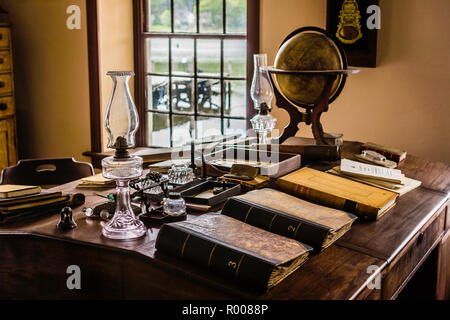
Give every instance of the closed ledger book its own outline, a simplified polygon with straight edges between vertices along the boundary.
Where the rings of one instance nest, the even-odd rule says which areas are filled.
[[[352,224],[357,217],[352,214],[339,210],[326,207],[312,203],[273,189],[265,188],[266,189],[254,190],[242,195],[231,197],[226,203],[221,214],[232,217],[259,228],[290,238],[292,238],[313,247],[317,253],[328,247],[350,229]]]
[[[85,196],[81,193],[71,194],[63,194],[60,192],[42,192],[38,194],[27,196],[8,199],[4,199],[0,201],[0,226],[3,225],[19,221],[36,217],[40,217],[49,214],[53,214],[58,212],[65,206],[69,206],[74,207],[83,204],[85,200]]]
[[[362,218],[370,220],[374,220],[378,219],[386,213],[395,205],[398,194],[390,191],[385,190],[355,181],[328,173],[305,167],[280,178],[276,179],[276,184],[280,190],[293,194],[298,195],[300,198],[355,214]]]
[[[18,185],[4,184],[6,185],[0,185],[0,199],[5,198],[9,198],[22,196],[39,193],[42,189],[38,186],[34,186]]]
[[[7,199],[0,201],[0,214],[5,215],[13,214],[38,208],[57,203],[60,203],[68,200],[71,197],[68,195],[64,195],[60,192],[42,192],[38,194],[26,196]]]
[[[306,260],[312,248],[297,241],[255,227],[225,215],[209,213],[190,220],[165,224],[160,229],[156,242],[156,249],[181,259],[186,260],[207,268],[216,273],[248,285],[259,291],[264,291],[276,285],[303,264]]]
[[[377,144],[371,142],[367,142],[361,146],[361,151],[366,150],[370,150],[375,151],[383,155],[388,159],[394,161],[398,163],[402,161],[406,158],[407,152],[399,149],[385,146]]]

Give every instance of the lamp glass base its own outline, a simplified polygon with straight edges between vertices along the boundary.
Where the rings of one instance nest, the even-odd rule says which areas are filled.
[[[118,159],[113,157],[107,157],[102,160],[103,177],[116,180],[116,206],[113,218],[103,227],[102,232],[103,236],[111,239],[122,240],[128,240],[138,238],[144,236],[147,230],[143,222],[136,218],[131,206],[130,191],[129,181],[140,177],[142,173],[142,158],[134,156],[122,159]]]

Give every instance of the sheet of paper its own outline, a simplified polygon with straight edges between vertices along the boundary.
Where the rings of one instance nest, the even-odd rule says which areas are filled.
[[[405,176],[397,169],[393,169],[375,165],[367,164],[359,162],[346,159],[341,159],[340,172],[350,175],[365,177],[369,177],[376,178],[388,181],[401,183]]]

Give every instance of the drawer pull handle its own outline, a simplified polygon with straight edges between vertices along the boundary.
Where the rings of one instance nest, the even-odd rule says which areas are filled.
[[[4,60],[3,58],[0,58],[0,64],[3,64]]]
[[[8,105],[5,103],[0,103],[0,111],[4,111],[7,110]]]
[[[5,86],[5,82],[4,81],[0,81],[0,88],[4,88]]]
[[[3,34],[0,33],[0,40],[4,39],[3,38]]]
[[[424,237],[424,233],[423,232],[419,234],[418,239],[418,243],[424,242],[423,241]]]

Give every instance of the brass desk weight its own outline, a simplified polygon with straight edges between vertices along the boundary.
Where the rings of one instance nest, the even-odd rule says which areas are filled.
[[[109,140],[108,147],[116,150],[114,156],[107,157],[102,160],[102,171],[105,178],[116,180],[116,193],[115,212],[113,218],[102,228],[102,234],[107,238],[121,240],[125,240],[137,238],[145,235],[147,230],[143,222],[136,218],[131,206],[130,191],[130,180],[138,178],[142,175],[142,167],[143,161],[141,157],[130,155],[127,150],[135,146],[135,133],[138,127],[138,116],[136,108],[131,96],[128,84],[129,78],[135,73],[128,71],[111,71],[106,74],[111,76],[113,81],[113,88],[112,93],[106,113],[105,125]]]

